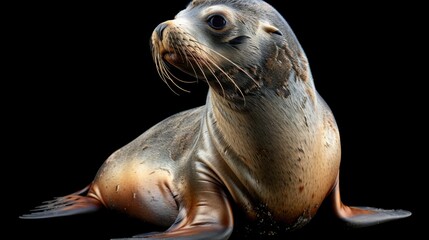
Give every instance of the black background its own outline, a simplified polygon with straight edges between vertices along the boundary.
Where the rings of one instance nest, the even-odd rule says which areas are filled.
[[[187,86],[193,92],[176,95],[159,79],[150,54],[149,37],[157,24],[169,19],[186,6],[187,0],[173,2],[151,1],[150,6],[145,3],[38,3],[15,5],[4,9],[8,14],[5,22],[4,73],[1,99],[3,126],[2,200],[7,219],[6,230],[18,239],[34,237],[48,239],[82,238],[101,239],[130,236],[151,230],[139,222],[110,212],[43,220],[21,220],[17,217],[44,201],[76,191],[90,183],[104,160],[114,151],[135,138],[156,123],[177,112],[204,104],[207,87],[204,83]],[[376,234],[396,236],[417,234],[426,209],[422,207],[427,182],[424,164],[427,160],[427,125],[424,82],[428,80],[418,56],[423,54],[418,44],[423,29],[417,26],[420,22],[419,7],[398,2],[375,6],[368,1],[348,1],[344,3],[316,3],[308,1],[278,1],[270,0],[271,4],[277,8],[291,25],[308,56],[317,89],[331,107],[339,125],[342,141],[341,189],[343,200],[346,204],[391,208],[401,208],[414,212],[411,218],[363,229],[341,231],[347,237],[364,237]],[[295,236],[327,236],[340,230],[326,223],[318,214],[312,222]]]

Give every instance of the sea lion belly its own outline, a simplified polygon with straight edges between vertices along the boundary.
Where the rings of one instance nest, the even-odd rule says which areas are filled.
[[[180,167],[188,161],[186,157],[192,150],[191,146],[197,133],[200,120],[199,116],[200,108],[196,108],[172,116],[156,125],[128,144],[116,151],[106,160],[97,173],[92,186],[92,196],[100,199],[106,207],[120,211],[145,221],[162,226],[169,226],[174,222],[179,212],[175,197],[179,195],[177,183],[181,175]],[[180,134],[174,131],[179,128],[183,130]]]

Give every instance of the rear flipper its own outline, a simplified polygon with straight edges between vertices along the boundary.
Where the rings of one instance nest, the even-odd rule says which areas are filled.
[[[21,219],[33,219],[50,218],[81,214],[86,213],[93,212],[99,209],[103,206],[101,202],[97,199],[92,197],[85,196],[91,186],[89,184],[87,187],[75,193],[62,197],[55,198],[54,200],[44,202],[44,204],[35,208],[31,213],[20,216]]]
[[[333,208],[335,215],[343,221],[348,226],[357,228],[358,227],[364,227],[374,225],[381,223],[404,218],[411,216],[411,212],[404,210],[390,210],[368,207],[353,207],[345,205],[341,202],[340,192],[339,187],[339,183],[338,178],[336,185],[331,194],[331,200]]]

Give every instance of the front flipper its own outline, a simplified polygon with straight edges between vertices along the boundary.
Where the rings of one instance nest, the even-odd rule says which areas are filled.
[[[368,207],[364,207],[348,206],[342,203],[340,195],[339,182],[337,178],[337,182],[332,192],[330,197],[335,215],[348,225],[348,226],[357,228],[358,227],[364,227],[378,224],[394,220],[405,218],[410,216],[411,212],[405,210],[395,209],[389,210],[377,208]]]
[[[195,179],[196,187],[193,192],[189,191],[187,196],[183,196],[177,201],[179,206],[179,213],[174,224],[169,229],[164,232],[155,232],[134,236],[133,239],[139,238],[142,239],[177,239],[204,240],[208,239],[213,240],[219,240],[228,239],[232,232],[233,228],[233,218],[232,209],[229,200],[217,180],[213,180],[212,174],[204,174],[203,172],[208,170],[201,168],[199,174],[200,179]]]
[[[186,240],[207,240],[205,239],[221,240],[228,239],[232,231],[232,228],[230,229],[220,226],[214,226],[217,224],[209,223],[210,224],[205,224],[201,226],[196,225],[185,228],[170,231],[170,230],[162,233],[156,232],[144,234],[133,236],[133,238],[126,238],[135,240],[140,239],[163,239]],[[119,240],[118,238],[114,240]]]

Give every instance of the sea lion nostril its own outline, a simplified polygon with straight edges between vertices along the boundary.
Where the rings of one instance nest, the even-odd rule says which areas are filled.
[[[158,25],[155,30],[158,36],[161,41],[163,40],[163,32],[166,28],[169,25],[166,23],[162,23]]]

